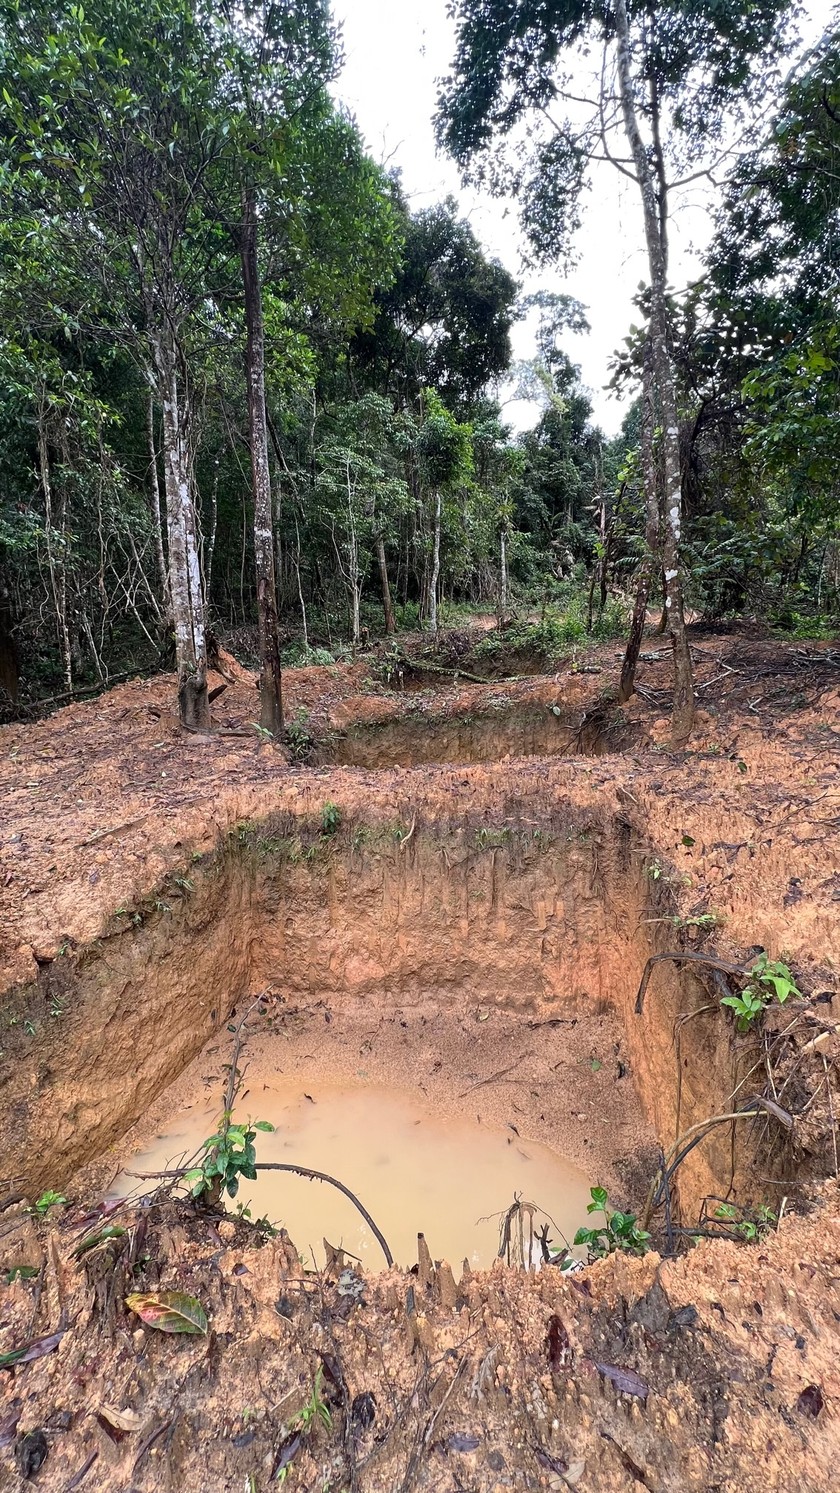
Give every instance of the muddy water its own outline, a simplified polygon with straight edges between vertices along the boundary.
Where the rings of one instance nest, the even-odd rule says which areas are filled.
[[[308,1082],[299,1076],[263,1090],[236,1113],[273,1122],[276,1132],[257,1136],[257,1161],[294,1162],[338,1177],[359,1197],[386,1237],[397,1262],[409,1267],[417,1259],[417,1232],[425,1233],[433,1258],[445,1258],[457,1267],[467,1258],[473,1268],[490,1267],[498,1249],[500,1216],[518,1195],[539,1206],[538,1227],[548,1214],[553,1243],[569,1242],[586,1218],[590,1182],[581,1170],[543,1144],[523,1140],[511,1131],[431,1113],[399,1090]],[[250,1207],[252,1215],[284,1225],[307,1262],[324,1263],[323,1237],[360,1259],[369,1270],[383,1267],[380,1245],[352,1204],[332,1187],[284,1173],[267,1172],[255,1183],[243,1182],[236,1200]],[[179,1162],[213,1132],[218,1118],[217,1104],[200,1103],[176,1113],[165,1133],[124,1164],[133,1171],[152,1171]],[[120,1175],[111,1192],[124,1195],[138,1185],[132,1178]]]

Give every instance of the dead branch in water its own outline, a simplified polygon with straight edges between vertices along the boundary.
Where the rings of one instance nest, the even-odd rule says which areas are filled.
[[[255,1163],[256,1172],[273,1171],[282,1171],[294,1173],[307,1179],[324,1182],[338,1189],[350,1200],[367,1223],[382,1249],[389,1267],[394,1265],[394,1258],[384,1236],[367,1210],[356,1195],[342,1182],[328,1174],[292,1163]],[[223,1126],[229,1121],[244,1075],[239,1072],[238,1065],[248,1020],[256,1009],[265,998],[266,991],[256,997],[237,1026],[229,1068],[224,1100]],[[191,1167],[196,1158],[192,1157],[184,1166],[151,1173],[139,1173],[127,1171],[126,1175],[142,1180],[152,1180],[159,1179],[177,1183]],[[219,1205],[221,1196],[211,1198],[214,1204]]]
[[[284,1171],[294,1173],[310,1180],[318,1180],[334,1186],[352,1202],[371,1229],[382,1249],[389,1267],[394,1265],[394,1258],[384,1236],[367,1210],[355,1194],[342,1182],[328,1174],[296,1164],[288,1163],[256,1163],[255,1171]],[[176,1181],[182,1178],[188,1168],[182,1167],[165,1170],[143,1173],[126,1171],[126,1175],[141,1180],[171,1179]]]
[[[382,1249],[389,1267],[394,1265],[394,1258],[384,1236],[365,1207],[354,1193],[342,1182],[328,1174],[295,1164],[287,1163],[256,1163],[255,1169],[259,1172],[272,1170],[291,1172],[311,1180],[316,1180],[330,1184],[340,1191],[352,1202],[371,1229]]]

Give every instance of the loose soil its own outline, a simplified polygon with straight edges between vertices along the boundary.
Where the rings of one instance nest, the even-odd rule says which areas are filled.
[[[838,1448],[840,1220],[836,1172],[837,1020],[840,653],[826,646],[694,633],[701,717],[689,752],[667,750],[668,651],[646,648],[637,697],[621,712],[609,703],[617,649],[605,646],[548,676],[397,692],[383,685],[376,660],[286,673],[288,718],[307,712],[289,752],[257,740],[254,679],[226,657],[212,735],[184,737],[173,714],[173,680],[135,681],[36,724],[0,729],[0,1081],[6,1121],[5,1196],[0,1193],[0,1265],[31,1263],[38,1276],[0,1287],[0,1354],[61,1332],[51,1351],[0,1375],[0,1488],[18,1486],[39,1427],[49,1456],[36,1477],[40,1488],[271,1488],[323,1356],[334,1421],[302,1437],[289,1462],[291,1487],[393,1489],[829,1489]],[[78,1265],[70,1255],[116,1169],[181,1105],[221,1092],[232,1039],[225,1026],[260,994],[264,1010],[247,1041],[247,1085],[276,1075],[374,1083],[417,1095],[423,1105],[558,1151],[609,1188],[614,1203],[642,1207],[659,1151],[711,1117],[751,1104],[756,1120],[722,1125],[686,1155],[668,1199],[671,1221],[695,1225],[704,1197],[784,1203],[785,1221],[753,1248],[710,1240],[674,1260],[614,1258],[569,1280],[498,1266],[490,1273],[435,1270],[421,1247],[415,1274],[304,1273],[287,1235],[267,1243],[247,1225],[170,1202],[122,1209],[126,1232]],[[684,951],[748,965],[759,946],[791,962],[804,998],[772,1014],[761,1037],[738,1038],[719,1006],[723,978],[704,966],[657,963],[640,1015],[635,1000],[648,956]],[[122,1305],[129,1288],[190,1290],[208,1307],[210,1337],[172,1340],[139,1327]],[[62,1186],[73,1207],[35,1227],[14,1196]]]

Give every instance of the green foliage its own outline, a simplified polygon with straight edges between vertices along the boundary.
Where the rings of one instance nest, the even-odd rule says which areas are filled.
[[[736,1235],[747,1243],[759,1243],[777,1226],[778,1220],[776,1213],[768,1206],[763,1205],[754,1210],[744,1209],[731,1203],[721,1203],[714,1212],[714,1218],[727,1224]]]
[[[333,801],[329,801],[324,805],[321,814],[322,835],[327,836],[332,836],[336,834],[342,823],[342,814],[340,809]]]
[[[637,1216],[610,1209],[607,1191],[599,1186],[590,1190],[591,1201],[587,1208],[588,1214],[603,1213],[604,1223],[601,1227],[579,1229],[573,1241],[575,1246],[587,1245],[590,1261],[602,1258],[615,1252],[643,1255],[649,1246],[650,1234],[637,1227]]]
[[[723,997],[720,1003],[732,1009],[736,1017],[737,1031],[744,1033],[763,1016],[769,1005],[773,1003],[784,1004],[791,996],[799,998],[801,994],[788,966],[781,961],[770,961],[766,953],[762,953],[752,967],[750,980],[739,993]]]
[[[309,727],[309,713],[303,708],[299,708],[295,716],[286,726],[286,739],[291,749],[295,761],[305,761],[309,756],[313,748],[315,739]]]
[[[49,1210],[54,1207],[63,1207],[67,1205],[67,1200],[65,1196],[59,1192],[51,1189],[42,1193],[36,1201],[34,1207],[34,1212],[40,1217],[44,1217]]]
[[[22,1264],[12,1267],[4,1272],[4,1279],[6,1284],[10,1285],[19,1280],[24,1281],[38,1277],[40,1273],[39,1267]]]
[[[256,1180],[256,1151],[254,1142],[258,1131],[272,1133],[275,1127],[267,1121],[250,1121],[234,1124],[230,1110],[223,1113],[219,1131],[202,1143],[203,1158],[200,1165],[187,1171],[182,1179],[189,1185],[191,1196],[197,1199],[218,1199],[226,1192],[231,1199],[237,1195],[240,1178]]]

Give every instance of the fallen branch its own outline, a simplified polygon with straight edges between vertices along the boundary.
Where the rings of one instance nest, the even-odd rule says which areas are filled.
[[[394,1265],[394,1258],[384,1236],[367,1210],[354,1193],[342,1182],[328,1174],[295,1164],[287,1163],[257,1163],[255,1168],[258,1172],[271,1170],[291,1172],[311,1180],[317,1180],[333,1186],[343,1193],[355,1206],[370,1228],[381,1247],[389,1267]]]
[[[143,822],[150,816],[148,812],[134,818],[114,826],[98,830],[81,842],[79,848],[86,848],[103,839],[134,827]]]
[[[651,1183],[641,1220],[641,1227],[647,1229],[653,1213],[662,1200],[664,1190],[669,1188],[676,1171],[690,1153],[705,1137],[710,1130],[720,1125],[747,1119],[756,1119],[763,1113],[772,1115],[789,1130],[793,1127],[793,1117],[778,1105],[762,1096],[757,1096],[747,1101],[748,1107],[709,1118],[692,1126],[673,1143],[663,1160]]]
[[[333,1186],[343,1193],[355,1206],[370,1228],[382,1249],[389,1267],[394,1265],[394,1258],[384,1236],[367,1210],[355,1194],[342,1182],[328,1174],[292,1163],[256,1163],[255,1168],[256,1172],[267,1171],[282,1171],[294,1173],[310,1180],[317,1180]],[[175,1168],[146,1173],[126,1171],[125,1175],[141,1180],[176,1179],[182,1178],[187,1168]]]
[[[513,1071],[526,1057],[532,1054],[528,1052],[522,1054],[510,1065],[470,1085],[458,1098],[462,1099],[478,1088],[500,1081]]]
[[[485,677],[476,675],[461,668],[454,668],[410,658],[402,655],[397,661],[400,667],[412,669],[418,672],[425,672],[453,677],[457,679],[462,678],[474,683],[484,685],[491,684],[491,680]]]
[[[637,1015],[642,1015],[646,991],[655,965],[665,960],[698,964],[721,972],[744,977],[751,973],[751,968],[731,963],[713,956],[684,950],[664,952],[650,957],[645,966],[636,999],[634,1010]]]

